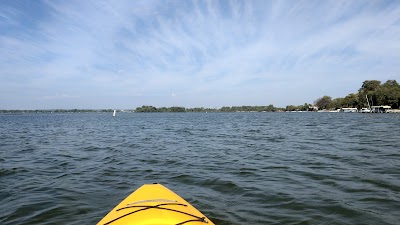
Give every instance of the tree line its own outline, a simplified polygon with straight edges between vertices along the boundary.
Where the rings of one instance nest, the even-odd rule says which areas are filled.
[[[219,109],[213,108],[195,107],[197,108],[187,108],[178,106],[170,107],[163,107],[157,108],[153,106],[146,106],[138,107],[134,110],[125,110],[125,112],[207,112],[265,112],[288,111],[308,111],[313,108],[314,105],[321,109],[359,108],[360,109],[375,105],[389,105],[394,109],[398,109],[400,105],[400,86],[396,80],[389,80],[384,83],[377,80],[365,80],[357,93],[351,93],[341,99],[341,97],[333,99],[329,96],[326,95],[315,100],[314,104],[305,103],[297,106],[289,105],[284,108],[275,107],[271,104],[267,106],[225,106]],[[112,109],[100,109],[96,110],[88,109],[57,109],[53,110],[0,110],[0,113],[66,113],[89,112],[112,112]]]
[[[157,108],[153,106],[146,106],[138,107],[133,111],[138,112],[269,112],[282,111],[285,109],[275,107],[271,104],[267,106],[225,106],[219,109],[215,108],[207,108],[199,107],[195,108],[175,107],[168,107],[170,108],[165,107]]]
[[[363,82],[361,87],[357,93],[351,93],[346,96],[342,98],[341,97],[333,99],[329,96],[324,96],[316,100],[314,103],[319,109],[328,109],[351,108],[359,108],[357,109],[366,108],[372,106],[389,105],[394,109],[398,109],[400,105],[400,86],[396,80],[388,80],[383,84],[378,80],[367,80]]]
[[[199,107],[195,108],[175,107],[168,107],[170,108],[165,107],[157,108],[153,106],[146,106],[138,107],[133,111],[138,112],[274,112],[280,110],[282,111],[284,109],[274,107],[271,103],[271,105],[265,106],[236,106],[228,107],[230,106],[225,106],[219,109],[213,108],[207,108]]]
[[[138,107],[133,111],[138,112],[184,112],[187,110],[183,107],[179,107],[177,106],[166,108],[168,107],[155,108],[157,107],[151,106],[141,106],[143,107]]]
[[[226,106],[222,107],[219,111],[224,112],[274,112],[283,109],[278,109],[271,104],[267,106],[234,106],[230,107]]]

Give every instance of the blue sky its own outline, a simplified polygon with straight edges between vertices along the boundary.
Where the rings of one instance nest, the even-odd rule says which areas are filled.
[[[310,103],[322,96],[343,97],[349,93],[356,92],[364,80],[373,79],[384,81],[391,79],[400,80],[400,1],[339,1],[263,1],[183,1],[121,0],[109,1],[93,0],[61,1],[1,0],[0,5],[0,109],[107,108],[131,109],[142,105],[198,107],[217,107],[239,105],[273,105],[283,107],[290,104]]]

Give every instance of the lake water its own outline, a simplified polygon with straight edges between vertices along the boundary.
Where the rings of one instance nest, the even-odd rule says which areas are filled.
[[[400,224],[400,114],[300,113],[120,113],[115,117],[107,113],[76,114],[28,114],[14,115],[0,114],[0,224],[96,224],[104,215],[129,194],[143,184],[157,182],[163,184],[190,202],[218,225],[239,224],[263,225],[268,224]]]

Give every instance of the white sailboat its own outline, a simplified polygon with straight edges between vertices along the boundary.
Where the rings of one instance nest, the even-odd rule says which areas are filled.
[[[116,110],[114,110],[113,113],[113,117],[117,116],[116,115]]]

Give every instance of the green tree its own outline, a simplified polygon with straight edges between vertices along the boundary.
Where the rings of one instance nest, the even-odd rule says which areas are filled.
[[[397,81],[395,80],[387,80],[383,85],[383,86],[394,87],[398,87],[399,85]]]
[[[267,106],[267,110],[264,111],[267,111],[272,112],[276,111],[276,108],[271,104]]]
[[[359,89],[362,91],[375,91],[380,87],[381,83],[381,81],[375,80],[368,80],[364,81],[361,88]]]
[[[137,107],[135,111],[136,112],[157,112],[157,108],[153,106],[143,106],[141,107]]]
[[[339,109],[343,107],[343,98],[335,98],[333,101],[333,106],[335,109]]]
[[[382,100],[378,100],[379,96],[379,94],[377,93],[381,86],[381,81],[375,80],[367,80],[363,82],[362,87],[359,89],[358,94],[358,99],[359,107],[366,107],[368,106],[367,97],[368,97],[369,104],[373,104],[377,105],[378,102]]]
[[[305,103],[301,106],[298,106],[301,111],[308,111],[310,106],[313,106],[311,104]]]
[[[293,105],[290,105],[286,106],[285,110],[288,111],[296,111],[297,109],[297,107]]]
[[[393,108],[398,108],[400,104],[400,86],[396,80],[389,80],[382,84],[381,85],[381,81],[375,80],[366,80],[361,87],[358,92],[358,103],[359,107],[367,107],[369,102],[370,105],[389,105]],[[368,97],[368,102],[367,101]]]
[[[171,112],[185,112],[185,108],[184,107],[180,107],[174,106],[176,107],[170,107],[168,111]]]
[[[355,108],[358,107],[359,101],[358,95],[353,93],[349,94],[342,100],[342,106],[345,107]]]
[[[323,97],[318,99],[315,101],[315,105],[320,109],[329,109],[333,107],[333,102],[331,97],[329,96],[323,96]]]
[[[388,80],[382,85],[380,87],[377,91],[377,99],[379,104],[380,102],[380,105],[389,105],[393,108],[399,108],[400,100],[400,86],[397,82],[396,80]]]

